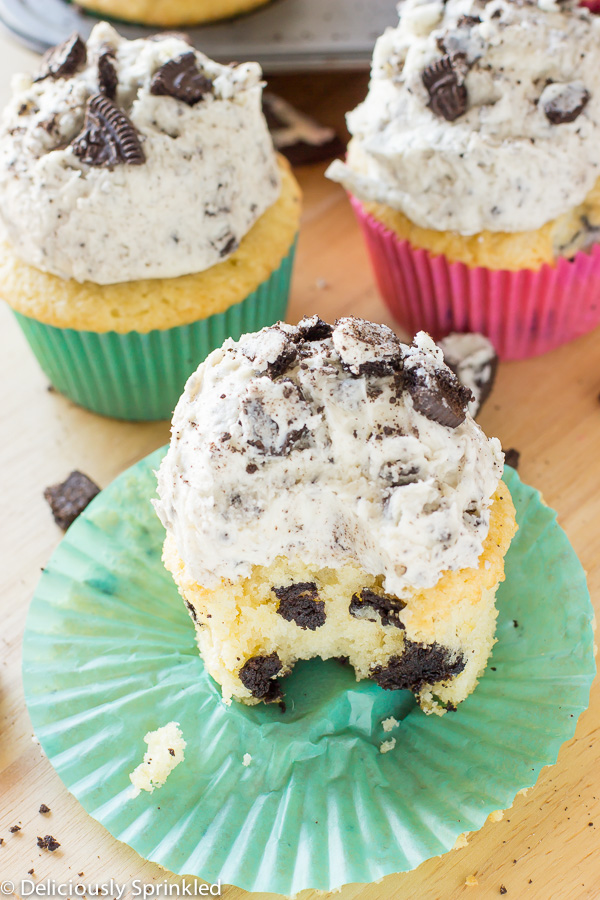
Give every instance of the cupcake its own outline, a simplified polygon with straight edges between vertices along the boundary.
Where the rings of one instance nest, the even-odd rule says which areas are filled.
[[[225,339],[275,322],[285,313],[299,217],[299,189],[286,162],[275,154],[261,108],[261,71],[254,62],[228,67],[214,63],[176,36],[127,42],[105,22],[95,27],[87,45],[75,35],[46,55],[36,76],[17,76],[0,132],[0,217],[4,227],[0,250],[1,294],[12,307],[40,363],[55,387],[80,404],[99,413],[130,419],[169,418],[187,378],[202,359]]]
[[[347,118],[352,137],[345,162],[335,160],[327,174],[348,189],[367,242],[380,290],[391,311],[409,331],[426,328],[436,339],[452,331],[479,331],[490,337],[501,357],[520,357],[544,352],[589,330],[600,323],[600,83],[598,76],[600,20],[572,3],[454,0],[444,3],[407,0],[399,6],[400,24],[387,30],[376,44],[369,95]]]
[[[193,25],[226,18],[247,12],[266,4],[270,0],[79,0],[78,6],[98,14],[138,23],[167,27],[183,25]]]
[[[385,690],[410,689],[425,712],[444,714],[473,692],[494,643],[496,589],[504,577],[504,557],[516,529],[513,502],[501,479],[503,459],[498,439],[488,439],[466,410],[471,394],[444,363],[442,353],[427,334],[419,333],[411,346],[403,345],[389,328],[349,316],[332,327],[314,316],[292,326],[280,322],[215,350],[190,378],[174,413],[171,445],[159,469],[157,511],[166,530],[163,559],[174,578],[194,622],[205,668],[220,687],[226,703],[282,702],[285,677],[299,660],[337,658],[353,666],[357,680],[370,678]]]

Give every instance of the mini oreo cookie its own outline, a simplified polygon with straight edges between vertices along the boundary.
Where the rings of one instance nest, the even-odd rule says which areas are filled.
[[[550,97],[544,101],[542,94],[542,102],[544,113],[551,124],[557,125],[573,122],[584,110],[590,98],[590,93],[581,82],[573,82],[561,86],[559,90],[557,85],[548,85],[552,89]]]
[[[44,497],[49,504],[56,524],[65,531],[100,491],[99,487],[84,474],[75,469],[64,482],[50,486],[44,490]]]
[[[401,629],[405,627],[399,617],[400,612],[405,608],[406,604],[398,598],[383,594],[378,594],[368,588],[364,588],[359,592],[355,593],[352,597],[349,607],[349,612],[353,617],[366,619],[370,621],[380,621],[383,626],[392,625]]]
[[[41,67],[33,82],[38,82],[49,77],[53,79],[68,78],[75,74],[87,62],[87,50],[84,42],[77,33],[74,33],[62,43],[48,50],[42,58]]]
[[[406,640],[402,656],[391,656],[386,666],[378,666],[371,669],[370,677],[385,690],[410,690],[417,693],[424,685],[429,685],[444,681],[461,673],[465,669],[466,661],[462,653],[457,656],[448,649],[436,643],[429,645]]]
[[[105,95],[109,100],[114,101],[116,94],[118,83],[118,78],[114,62],[114,52],[110,49],[106,49],[100,55],[98,59],[98,81],[100,93]]]
[[[192,50],[175,59],[170,60],[157,70],[152,79],[150,87],[150,92],[155,95],[172,97],[185,103],[190,106],[194,106],[206,95],[212,93],[213,89],[212,82],[198,70],[196,55]]]
[[[277,653],[273,652],[269,655],[251,657],[239,671],[239,679],[253,697],[268,702],[278,702],[283,696],[280,686],[273,680],[282,669],[282,665]]]
[[[107,97],[100,93],[91,97],[88,101],[83,131],[72,144],[74,154],[83,162],[94,167],[112,167],[119,164],[140,165],[145,162],[145,155],[136,129],[127,116]]]
[[[430,100],[429,104],[434,114],[448,121],[454,121],[466,112],[468,104],[468,97],[463,74],[461,69],[464,64],[463,54],[447,54],[430,64],[423,70],[422,79],[424,85],[428,92]]]
[[[286,620],[294,622],[300,628],[313,631],[324,625],[326,620],[325,605],[324,601],[318,600],[319,596],[316,584],[312,582],[300,582],[283,587],[273,587],[272,591],[280,601],[276,612]]]

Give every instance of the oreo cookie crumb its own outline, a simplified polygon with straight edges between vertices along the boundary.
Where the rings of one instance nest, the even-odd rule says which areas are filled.
[[[185,599],[185,603],[188,610],[194,622],[197,623],[198,620],[196,610],[189,600]]]
[[[173,757],[175,756],[175,752],[174,749],[170,748],[168,748],[168,750],[169,754]]]
[[[430,100],[429,104],[434,114],[448,121],[454,121],[466,112],[468,104],[467,91],[459,65],[462,59],[460,54],[447,54],[426,67],[422,74],[422,81],[429,95]]]
[[[258,466],[257,465],[253,463],[249,463],[246,467],[246,472],[249,474],[253,474],[258,470]]]
[[[293,622],[301,629],[314,631],[324,625],[326,620],[325,603],[318,599],[319,596],[315,582],[302,582],[283,587],[273,587],[272,591],[280,601],[276,612],[287,621]]]
[[[169,96],[193,106],[197,103],[206,95],[212,93],[213,87],[212,82],[199,71],[195,53],[191,51],[175,59],[170,60],[157,70],[152,79],[149,91],[154,95]]]
[[[269,702],[279,702],[283,696],[280,686],[273,680],[283,667],[277,653],[274,652],[266,656],[258,655],[249,659],[239,671],[240,681],[253,697]]]
[[[372,621],[380,620],[383,626],[392,625],[401,629],[405,627],[398,616],[407,604],[398,598],[383,594],[378,594],[368,588],[364,588],[359,592],[355,593],[352,597],[349,607],[350,614],[356,618],[362,618]]]
[[[456,656],[448,649],[436,643],[430,645],[422,644],[406,640],[402,656],[391,656],[386,666],[376,666],[371,670],[370,677],[385,690],[410,690],[417,693],[425,684],[434,684],[459,674],[465,669],[466,661],[462,654]]]
[[[41,804],[39,808],[39,813],[42,814],[46,814],[52,811],[50,809],[46,804]]]
[[[501,885],[499,890],[499,894],[504,895],[508,893],[507,888],[503,885]]]
[[[411,396],[415,409],[427,418],[447,427],[456,428],[465,420],[468,403],[473,399],[472,392],[460,383],[458,379],[451,370],[446,367],[428,371],[416,364],[409,369],[405,368],[405,384]]]
[[[510,466],[516,470],[517,470],[519,465],[520,459],[520,452],[514,448],[510,448],[505,451],[505,464]]]
[[[44,497],[49,504],[56,524],[65,531],[100,491],[99,487],[84,474],[75,469],[64,482],[50,486],[44,490]]]
[[[83,131],[72,144],[73,153],[83,162],[93,167],[106,167],[111,168],[118,164],[137,165],[145,164],[145,155],[136,128],[122,110],[100,92],[88,100]]]
[[[320,341],[329,338],[333,331],[333,326],[320,319],[316,314],[310,317],[305,317],[299,322],[297,327],[302,339],[307,342]]]
[[[29,875],[33,875],[35,874],[35,870],[33,868],[27,871]]]
[[[75,74],[87,62],[87,50],[84,42],[77,33],[74,33],[62,43],[51,48],[44,54],[38,74],[33,81],[38,82],[49,77],[53,79],[68,78]]]
[[[481,18],[478,16],[468,15],[462,14],[458,19],[456,25],[457,28],[466,27],[470,28],[476,25],[481,23]]]
[[[573,83],[564,85],[562,90],[543,102],[543,110],[550,123],[554,125],[564,124],[572,122],[583,112],[590,98],[590,92],[580,84]]]
[[[38,836],[37,841],[37,845],[40,849],[44,849],[50,852],[53,852],[58,849],[61,845],[52,835],[47,835],[42,838]]]
[[[400,342],[394,332],[386,326],[373,323],[352,316],[340,318],[336,321],[332,336],[334,347],[340,358],[343,367],[353,375],[359,376],[382,377],[399,373],[402,367]]]
[[[114,53],[110,50],[104,50],[100,55],[98,59],[98,80],[100,93],[102,93],[112,101],[115,100],[118,83],[118,78],[114,62]]]
[[[19,833],[17,832],[21,831],[21,827],[22,826],[16,825],[9,827],[9,832],[12,834]]]

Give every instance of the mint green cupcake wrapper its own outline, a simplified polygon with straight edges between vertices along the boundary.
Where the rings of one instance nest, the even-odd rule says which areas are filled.
[[[114,332],[101,333],[53,327],[15,312],[16,317],[40,365],[54,387],[79,405],[99,414],[127,420],[156,420],[170,417],[187,379],[205,357],[228,337],[238,338],[244,333],[258,330],[285,317],[288,301],[296,243],[271,276],[241,302],[230,307],[225,311],[190,324],[146,333],[132,332],[121,334]]]
[[[118,839],[173,872],[236,885],[247,890],[291,894],[307,888],[329,890],[348,882],[370,882],[395,872],[413,869],[426,859],[450,850],[461,832],[478,830],[492,811],[510,806],[519,790],[534,785],[543,766],[555,763],[561,743],[572,737],[579,714],[587,706],[594,673],[592,611],[584,572],[553,511],[508,467],[504,474],[516,505],[519,530],[506,557],[506,580],[498,591],[499,620],[493,657],[475,692],[456,711],[441,718],[424,715],[408,692],[385,692],[372,682],[356,683],[351,670],[332,661],[299,663],[285,683],[287,711],[265,706],[224,705],[197,652],[192,624],[160,557],[164,532],[150,505],[163,448],[125,472],[94,500],[69,530],[43,573],[30,609],[24,639],[23,675],[26,701],[39,742],[64,783],[86,810]],[[145,734],[175,719],[188,743],[184,759],[160,790],[131,799],[130,773],[143,758]],[[386,734],[380,722],[393,715],[401,724]],[[381,755],[381,742],[395,737],[395,749]],[[253,757],[247,768],[241,763],[245,752]]]

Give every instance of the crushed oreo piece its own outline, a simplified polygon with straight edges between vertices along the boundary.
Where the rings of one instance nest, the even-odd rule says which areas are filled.
[[[393,331],[385,325],[378,325],[359,318],[351,316],[337,319],[332,335],[333,345],[341,360],[343,367],[356,376],[362,375],[376,377],[381,377],[399,372],[402,366],[399,340]]]
[[[489,397],[495,382],[499,361],[492,343],[485,335],[474,333],[453,333],[439,341],[438,345],[442,350],[445,362],[458,378],[462,385],[471,390],[473,398],[468,405],[468,411],[474,417],[479,413],[483,405]]]
[[[50,812],[51,811],[49,807],[45,804],[41,804],[39,808],[39,813],[42,814],[46,814]]]
[[[269,702],[279,702],[283,696],[280,686],[273,680],[282,669],[282,665],[278,655],[275,651],[269,655],[251,657],[239,671],[240,680],[253,697]]]
[[[109,49],[105,49],[100,55],[98,59],[98,77],[99,91],[112,101],[115,100],[118,83],[118,78],[114,62],[114,52]]]
[[[154,95],[169,96],[186,103],[187,105],[192,106],[199,102],[205,95],[212,93],[213,87],[212,81],[199,71],[195,52],[191,51],[175,59],[170,60],[157,70],[152,79],[149,91]]]
[[[404,359],[404,374],[405,384],[411,396],[415,409],[427,418],[447,427],[456,428],[465,420],[468,404],[474,399],[470,389],[462,385],[454,373],[446,366],[434,367],[422,364],[420,353]]]
[[[19,833],[17,832],[21,831],[21,827],[22,826],[16,825],[9,827],[9,832],[12,834]]]
[[[292,337],[276,326],[274,326],[261,332],[257,335],[251,335],[241,348],[244,356],[252,362],[257,372],[264,373],[273,379],[280,377],[295,363],[298,353],[298,349]]]
[[[283,587],[272,587],[273,592],[280,601],[276,612],[286,620],[294,622],[300,628],[313,631],[324,625],[326,620],[325,603],[318,599],[319,596],[315,582],[302,582]]]
[[[254,447],[260,454],[268,456],[283,456],[289,454],[296,445],[308,437],[308,430],[306,426],[282,432],[277,421],[269,415],[262,400],[258,398],[247,399],[242,402],[243,428],[248,445]],[[299,393],[299,389],[294,385],[295,390]]]
[[[196,624],[198,622],[197,615],[195,607],[191,604],[189,600],[185,599],[185,604],[189,612],[191,617]]]
[[[219,241],[218,251],[221,258],[223,259],[229,256],[236,251],[239,246],[239,241],[229,230]]]
[[[422,80],[430,98],[430,106],[434,114],[448,121],[453,121],[465,113],[468,105],[468,98],[462,68],[464,61],[461,54],[447,54],[426,67],[422,74]]]
[[[520,452],[514,448],[510,448],[504,452],[505,464],[510,466],[517,471],[519,465],[520,459]]]
[[[573,122],[582,113],[590,98],[590,93],[581,82],[573,82],[565,85],[551,84],[546,87],[540,99],[541,104],[545,114],[550,123],[555,125]]]
[[[329,324],[320,319],[316,314],[310,317],[303,317],[299,322],[297,327],[299,331],[299,336],[306,342],[320,341],[329,338],[333,332],[333,327]]]
[[[53,79],[68,78],[75,74],[87,62],[87,50],[84,42],[77,33],[74,33],[62,43],[49,49],[43,56],[40,69],[33,82],[38,82],[49,77]]]
[[[465,669],[466,661],[462,654],[455,655],[448,649],[436,643],[430,645],[422,644],[406,640],[402,656],[391,656],[386,666],[375,666],[370,673],[370,677],[385,690],[410,690],[417,693],[425,684],[429,685],[444,681],[461,673]]]
[[[344,143],[336,134],[332,128],[321,125],[312,118],[300,112],[280,97],[268,92],[263,92],[263,112],[276,149],[285,156],[293,166],[303,165],[323,161],[344,153],[346,148]]]
[[[476,25],[481,23],[481,17],[477,16],[462,14],[458,19],[456,25],[457,28],[466,27],[470,28]]]
[[[172,748],[168,748],[169,755],[170,754],[173,758],[175,755],[175,750]]]
[[[64,482],[50,486],[44,490],[44,497],[49,504],[56,524],[65,531],[87,506],[94,497],[100,492],[100,488],[84,474],[75,469]]]
[[[407,604],[398,598],[383,594],[379,594],[368,588],[364,588],[359,592],[355,593],[352,597],[349,607],[349,612],[353,617],[366,619],[370,621],[380,621],[383,626],[391,625],[401,629],[405,627],[398,616]]]
[[[137,130],[127,116],[107,97],[100,93],[91,97],[88,101],[83,131],[72,144],[73,152],[82,162],[94,167],[112,167],[119,164],[140,165],[145,162],[145,156]]]
[[[44,849],[50,852],[54,852],[56,850],[61,846],[59,842],[51,835],[47,835],[42,838],[38,836],[37,841],[37,845],[40,849]]]

